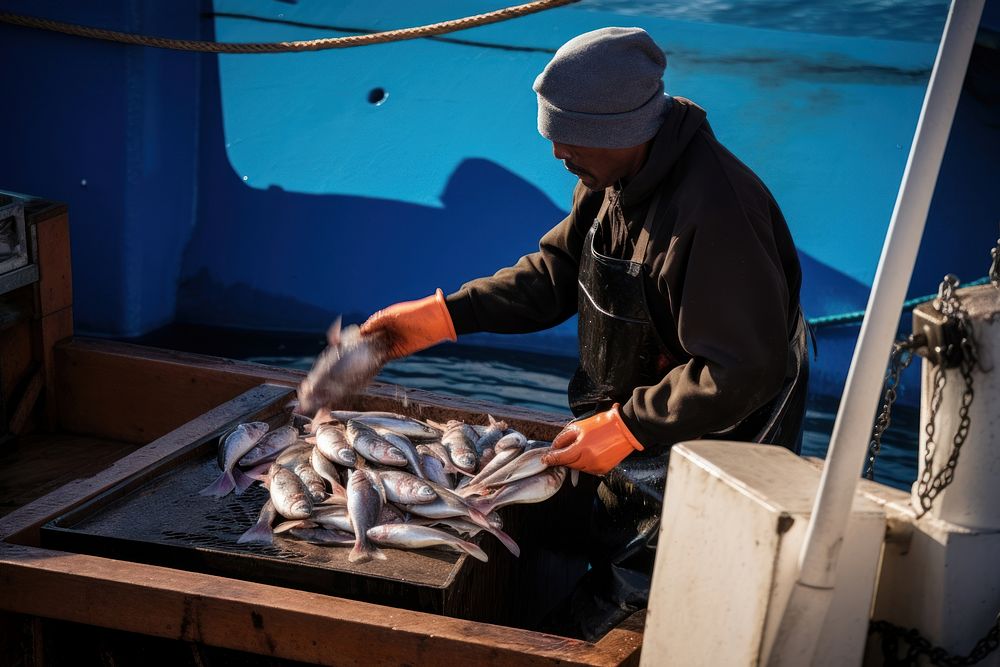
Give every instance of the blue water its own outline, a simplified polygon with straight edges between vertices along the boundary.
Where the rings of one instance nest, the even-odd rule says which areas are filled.
[[[582,0],[576,8],[613,12],[627,16],[663,18],[822,34],[874,37],[908,41],[937,42],[940,38],[944,20],[950,3],[946,0],[752,0],[699,0],[688,2],[666,2],[651,0]]]

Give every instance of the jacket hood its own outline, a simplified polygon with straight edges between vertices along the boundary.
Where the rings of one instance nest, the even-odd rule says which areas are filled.
[[[673,97],[662,124],[654,138],[646,162],[637,174],[624,188],[621,194],[622,205],[630,206],[640,203],[650,196],[657,187],[662,184],[668,173],[686,149],[691,140],[706,121],[706,112],[696,104],[685,98]]]

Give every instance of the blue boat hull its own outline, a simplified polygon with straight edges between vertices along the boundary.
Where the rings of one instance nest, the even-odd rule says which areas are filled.
[[[76,330],[109,336],[138,336],[175,321],[258,330],[321,331],[339,313],[356,322],[384,304],[457,288],[466,280],[491,273],[535,249],[539,237],[565,214],[574,182],[536,131],[532,81],[560,44],[575,34],[609,24],[642,24],[668,52],[667,90],[702,103],[718,136],[767,182],[785,213],[800,251],[804,276],[802,301],[808,317],[820,322],[812,387],[817,393],[840,393],[858,326],[823,326],[826,317],[864,309],[936,50],[936,43],[809,34],[567,8],[460,33],[447,40],[418,40],[346,50],[260,56],[211,56],[129,47],[0,25],[0,72],[19,103],[0,106],[7,159],[0,161],[0,187],[68,201],[72,215]],[[226,41],[278,41],[420,24],[494,8],[497,3],[295,3],[217,1],[208,16],[199,2],[69,3],[4,0],[3,9],[127,31]],[[985,274],[997,230],[1000,123],[997,118],[996,51],[979,46],[963,91],[909,296],[931,293],[947,271],[969,281]],[[575,320],[545,332],[519,337],[476,336],[470,342],[575,355]],[[999,2],[990,0],[986,16],[996,24]]]

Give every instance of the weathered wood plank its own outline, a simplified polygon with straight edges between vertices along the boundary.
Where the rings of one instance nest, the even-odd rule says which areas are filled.
[[[26,220],[30,219],[36,223],[50,219],[68,213],[68,207],[65,203],[49,200],[26,194],[7,191],[2,192],[13,195],[24,200]]]
[[[137,478],[192,449],[207,438],[219,435],[227,428],[249,418],[269,416],[278,413],[290,395],[286,387],[271,385],[261,385],[209,411],[186,424],[129,455],[118,460],[108,468],[90,478],[76,480],[11,513],[0,519],[0,540],[15,540],[25,543],[37,543],[39,526],[120,482]]]
[[[646,616],[646,609],[634,613],[617,627],[613,629],[597,642],[597,647],[611,656],[618,655],[621,661],[619,664],[623,667],[629,667],[639,664]]]
[[[8,405],[9,417],[8,424],[9,430],[16,435],[23,433],[33,410],[44,387],[44,376],[40,366],[35,366],[30,372],[15,405]]]
[[[108,467],[114,461],[137,450],[135,445],[96,438],[62,433],[53,434],[37,432],[16,437],[10,445],[0,452],[0,515],[7,514],[76,479],[89,477]]]
[[[14,406],[11,401],[19,384],[23,382],[32,363],[32,330],[31,323],[26,320],[0,332],[0,390],[6,403],[5,408],[7,413],[4,417],[8,417]]]
[[[128,442],[143,443],[160,436],[218,404],[260,383],[269,383],[296,387],[305,375],[302,371],[95,339],[77,338],[56,348],[60,398],[60,424],[63,429]],[[351,400],[345,409],[402,411],[418,417],[445,420],[451,418],[482,419],[485,410],[533,438],[550,440],[566,421],[556,414],[456,397],[447,397],[416,389],[407,389],[391,384],[373,383],[364,394]]]
[[[64,308],[36,320],[36,332],[35,336],[39,350],[36,354],[41,363],[45,381],[45,412],[46,426],[49,431],[56,429],[60,392],[57,386],[58,379],[57,375],[56,344],[69,338],[73,335],[73,317],[72,308]]]
[[[72,306],[72,277],[69,223],[68,216],[65,212],[61,214],[37,220],[35,224],[39,271],[39,279],[37,287],[39,309],[38,316],[44,316]]]
[[[125,442],[146,443],[161,437],[218,405],[260,384],[262,380],[249,374],[225,372],[224,359],[215,364],[191,363],[145,348],[100,341],[83,342],[74,340],[56,348],[57,385],[59,394],[59,422],[61,429]]]
[[[153,566],[0,543],[0,586],[5,592],[0,605],[5,610],[89,624],[326,665],[435,665],[442,664],[495,666],[510,665],[619,665],[623,656],[587,642],[533,632],[466,621],[232,579]]]

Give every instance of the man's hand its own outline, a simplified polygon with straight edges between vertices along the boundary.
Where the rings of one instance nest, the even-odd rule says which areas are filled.
[[[616,402],[608,411],[596,414],[570,424],[560,432],[552,442],[553,452],[542,457],[542,463],[551,466],[562,465],[596,475],[606,473],[634,451],[642,451],[643,447],[627,428],[620,416],[619,406]]]
[[[422,299],[394,304],[375,313],[361,326],[360,333],[365,336],[381,335],[387,346],[388,359],[397,359],[427,348],[445,340],[455,341],[457,337],[442,291],[438,289],[435,294]]]

